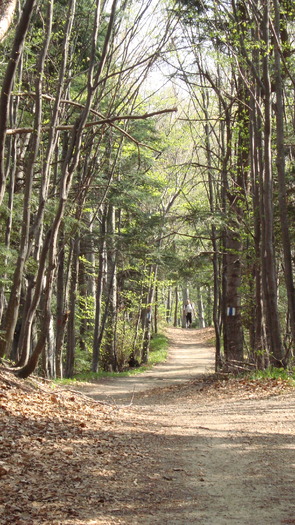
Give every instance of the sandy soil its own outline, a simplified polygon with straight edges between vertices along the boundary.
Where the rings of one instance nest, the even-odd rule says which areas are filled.
[[[212,525],[272,525],[295,524],[295,505],[294,492],[295,470],[294,438],[295,422],[295,390],[263,389],[258,384],[229,387],[210,383],[204,374],[213,370],[214,351],[208,342],[211,334],[207,331],[170,329],[171,353],[166,363],[137,378],[107,381],[85,387],[80,390],[95,398],[113,402],[127,407],[130,429],[130,456],[122,474],[118,472],[113,488],[116,496],[94,521],[84,523],[163,525],[193,524]],[[135,444],[137,452],[133,457],[133,451]]]

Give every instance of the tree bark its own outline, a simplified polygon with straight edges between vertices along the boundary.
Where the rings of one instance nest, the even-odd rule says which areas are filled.
[[[263,291],[265,303],[267,333],[271,359],[273,364],[277,366],[282,366],[284,353],[281,338],[281,332],[278,312],[277,295],[276,267],[274,245],[273,216],[273,189],[272,166],[271,137],[271,85],[269,67],[269,57],[270,43],[269,28],[270,6],[269,0],[263,0],[263,13],[262,38],[265,46],[265,50],[263,54],[263,71],[264,93],[264,162],[263,185],[263,201],[262,242],[262,273]]]
[[[279,196],[279,207],[281,228],[284,259],[284,272],[288,301],[288,307],[290,319],[290,324],[293,342],[295,345],[295,294],[290,236],[290,232],[288,216],[285,165],[285,144],[284,121],[284,115],[285,109],[283,95],[283,86],[280,47],[281,22],[280,11],[280,5],[278,0],[273,0],[275,16],[275,22],[274,27],[276,35],[274,47],[275,59],[275,76],[276,98],[276,143],[277,147],[276,162],[278,176]]]
[[[67,327],[67,342],[65,363],[64,376],[67,378],[72,378],[74,373],[74,367],[76,344],[76,328],[75,323],[76,319],[77,293],[78,280],[79,266],[79,259],[80,241],[78,237],[72,241],[72,259],[70,280],[69,299],[69,311]]]
[[[93,344],[92,367],[92,372],[98,372],[99,366],[100,353],[100,349],[102,337],[102,328],[101,324],[102,314],[102,298],[104,286],[105,273],[106,269],[105,250],[106,221],[106,207],[104,206],[102,215],[101,220],[101,227],[99,245],[98,272],[96,286],[95,311],[94,331]]]

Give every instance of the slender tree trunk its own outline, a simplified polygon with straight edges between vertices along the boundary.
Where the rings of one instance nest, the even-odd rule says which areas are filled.
[[[150,341],[151,337],[152,315],[152,306],[154,301],[155,289],[155,285],[157,277],[157,273],[158,269],[157,265],[152,265],[150,269],[149,282],[149,288],[146,301],[146,306],[143,310],[143,340],[141,356],[141,362],[145,364],[148,362],[149,357]]]
[[[106,268],[105,253],[105,246],[106,224],[106,207],[104,207],[101,220],[101,228],[99,246],[98,273],[96,287],[95,312],[95,319],[94,332],[93,345],[92,368],[92,372],[98,372],[100,353],[100,346],[102,338],[101,330],[102,330],[101,322],[102,312],[102,298],[104,286],[105,272]]]
[[[4,195],[6,184],[5,157],[5,145],[8,111],[11,94],[17,68],[30,22],[33,10],[37,0],[26,0],[16,31],[13,46],[8,64],[3,81],[0,99],[0,205],[1,205]]]
[[[63,231],[61,231],[59,243],[57,275],[56,292],[56,340],[55,344],[56,372],[57,377],[62,378],[63,376],[63,363],[62,354],[65,330],[69,312],[65,312],[65,297],[66,293],[65,286],[65,278],[64,274],[65,268],[65,261],[64,238]]]
[[[186,303],[189,298],[189,291],[187,283],[182,287],[182,307],[183,305],[182,312],[182,328],[186,328],[186,316],[184,307]]]
[[[279,206],[281,227],[284,259],[284,271],[288,301],[288,307],[290,319],[290,324],[293,341],[295,345],[295,292],[293,276],[293,272],[291,248],[287,204],[286,180],[285,171],[285,144],[284,121],[283,81],[282,77],[281,56],[279,47],[280,43],[280,26],[281,22],[280,11],[280,5],[278,0],[273,0],[275,15],[275,31],[276,35],[274,48],[275,56],[275,75],[276,97],[276,129],[277,149],[276,162],[278,175],[279,197]]]
[[[151,326],[154,331],[155,334],[159,333],[158,332],[158,321],[159,303],[159,292],[158,285],[156,285],[155,288],[154,314],[152,317],[151,321],[152,325]]]
[[[273,216],[273,191],[272,168],[271,137],[271,85],[269,69],[269,53],[270,47],[269,28],[270,6],[269,0],[263,0],[263,8],[264,12],[262,33],[266,50],[263,55],[264,108],[264,162],[263,185],[263,210],[264,216],[262,232],[262,274],[263,290],[265,301],[267,334],[270,350],[271,359],[274,365],[282,366],[283,357],[283,348],[282,344],[277,301],[277,291],[276,268],[274,247]]]
[[[170,285],[168,287],[167,295],[167,299],[166,316],[166,323],[169,324],[171,323],[171,319],[172,303],[172,289]]]
[[[197,311],[196,320],[198,320],[199,329],[200,328],[205,328],[206,324],[205,321],[204,310],[202,294],[200,286],[198,284],[197,289]]]
[[[179,298],[178,287],[176,284],[175,288],[174,293],[175,291],[175,296],[174,317],[174,321],[173,326],[176,327],[178,326],[179,312]]]
[[[0,355],[9,354],[17,321],[20,302],[20,293],[25,263],[29,255],[29,240],[31,216],[31,204],[35,164],[37,157],[41,135],[42,105],[42,86],[45,60],[47,56],[51,33],[51,26],[52,20],[49,16],[47,30],[47,35],[38,59],[37,68],[37,75],[35,88],[36,90],[36,104],[35,111],[34,132],[31,136],[31,138],[25,172],[25,186],[23,208],[23,217],[21,233],[19,254],[14,275],[12,290],[10,296],[4,322],[3,330],[6,336],[0,339]]]
[[[65,361],[65,367],[64,374],[67,379],[73,377],[74,371],[74,367],[76,344],[76,328],[75,323],[76,319],[77,293],[78,282],[79,264],[79,257],[80,241],[78,236],[76,239],[72,241],[72,265],[70,281],[69,298],[69,312],[67,328],[67,349]]]
[[[250,346],[254,361],[257,362],[259,368],[264,368],[264,359],[262,354],[263,346],[263,304],[262,293],[261,270],[261,231],[260,194],[259,175],[263,170],[262,153],[263,148],[261,132],[262,128],[262,124],[261,119],[257,111],[255,101],[253,101],[252,108],[251,130],[252,142],[252,189],[253,201],[254,223],[254,239],[255,259],[253,264],[252,275],[254,283],[253,301],[253,305],[251,317]],[[259,101],[258,90],[256,100]]]
[[[211,230],[211,238],[213,254],[212,260],[213,270],[213,310],[212,314],[215,333],[215,370],[218,371],[221,366],[221,339],[220,306],[219,260],[217,238],[217,232],[214,223],[212,223]],[[210,211],[213,217],[215,213],[214,183],[214,179],[212,171],[212,161],[211,159],[212,153],[209,128],[209,116],[207,107],[209,103],[208,95],[203,88],[202,94],[205,118],[206,120],[204,128],[205,134],[206,154],[208,169],[208,191]]]
[[[107,247],[108,270],[107,285],[109,297],[108,298],[108,313],[106,331],[105,358],[106,362],[104,366],[114,371],[117,371],[118,367],[117,348],[116,342],[117,338],[116,330],[117,324],[117,249],[115,243],[116,220],[115,209],[110,203],[109,207],[107,221],[107,234],[108,238]]]

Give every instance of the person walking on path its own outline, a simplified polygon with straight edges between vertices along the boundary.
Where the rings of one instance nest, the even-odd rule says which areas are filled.
[[[190,328],[192,324],[192,318],[193,314],[195,314],[193,306],[190,300],[188,299],[184,307],[185,316],[186,324],[186,328]]]

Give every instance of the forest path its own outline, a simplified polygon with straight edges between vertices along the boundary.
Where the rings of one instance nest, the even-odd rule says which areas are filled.
[[[103,400],[117,404],[136,403],[137,395],[142,392],[163,386],[167,386],[181,384],[197,377],[201,374],[212,372],[214,371],[214,348],[207,342],[210,337],[214,338],[214,330],[211,328],[199,329],[201,330],[174,328],[171,327],[166,330],[166,334],[169,339],[169,352],[167,361],[154,366],[153,368],[145,372],[126,377],[121,377],[103,378],[92,384],[83,385],[83,392],[97,400]]]
[[[105,396],[121,403],[126,407],[118,407],[118,418],[121,428],[118,434],[129,440],[129,452],[122,470],[116,460],[108,464],[115,481],[108,484],[109,496],[108,505],[98,513],[92,523],[98,524],[185,525],[189,524],[214,525],[295,525],[295,507],[294,492],[295,470],[294,438],[295,424],[295,395],[293,389],[277,396],[278,391],[259,386],[255,383],[234,383],[233,387],[225,381],[212,382],[209,375],[197,375],[212,369],[214,351],[207,340],[210,335],[207,331],[173,329],[168,332],[171,343],[171,350],[168,362],[141,376],[140,383],[128,383],[125,389],[114,380]],[[81,390],[97,399],[101,397],[101,384],[86,387],[93,391]],[[161,372],[163,378],[159,387],[159,376]]]

